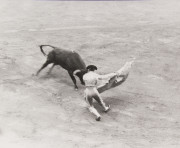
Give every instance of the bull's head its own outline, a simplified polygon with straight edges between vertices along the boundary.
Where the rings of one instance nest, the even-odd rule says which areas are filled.
[[[73,74],[75,76],[77,76],[82,73],[83,70],[78,69],[74,71]]]
[[[80,70],[78,69],[74,71],[73,74],[74,76],[78,76],[81,81],[81,85],[82,83],[84,86],[83,75],[88,72],[87,71],[86,69],[82,69]]]

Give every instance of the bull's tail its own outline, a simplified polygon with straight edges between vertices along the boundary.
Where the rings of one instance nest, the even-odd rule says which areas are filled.
[[[46,56],[48,55],[44,52],[43,47],[44,46],[48,46],[54,48],[56,47],[49,45],[40,45],[40,49],[44,56]]]

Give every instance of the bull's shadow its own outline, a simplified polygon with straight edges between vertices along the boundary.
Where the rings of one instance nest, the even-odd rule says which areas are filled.
[[[71,78],[70,80],[69,75],[67,71],[63,69],[59,66],[58,65],[54,67],[53,70],[51,70],[50,74],[49,71],[50,67],[48,70],[48,67],[46,71],[45,69],[44,72],[39,75],[38,78],[40,80],[45,80],[54,79],[57,83],[62,84],[64,84],[71,88],[72,87],[73,89],[73,84]],[[76,78],[76,82],[77,84],[79,89],[80,89],[84,86],[80,83],[80,81],[78,77]]]

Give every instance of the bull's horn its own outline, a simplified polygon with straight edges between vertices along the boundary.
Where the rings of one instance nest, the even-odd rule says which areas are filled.
[[[74,71],[73,74],[74,75],[75,75],[80,72],[82,71],[78,69]]]

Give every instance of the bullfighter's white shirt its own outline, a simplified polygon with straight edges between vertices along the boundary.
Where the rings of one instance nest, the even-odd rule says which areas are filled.
[[[87,86],[95,87],[97,84],[98,80],[107,79],[116,75],[115,73],[112,73],[104,75],[100,75],[92,71],[90,71],[83,76],[84,83],[85,81],[85,86],[89,87]]]

